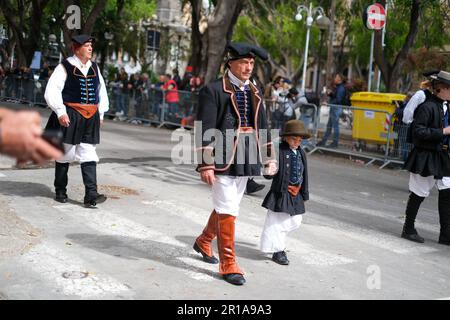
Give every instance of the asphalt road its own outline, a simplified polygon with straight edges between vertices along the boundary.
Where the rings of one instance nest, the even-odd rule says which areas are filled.
[[[239,264],[244,271],[247,282],[242,288],[227,284],[218,274],[218,266],[205,264],[191,246],[208,219],[212,206],[209,188],[201,182],[192,164],[174,164],[172,158],[179,158],[178,140],[182,133],[171,138],[173,131],[107,121],[102,131],[102,144],[97,148],[101,161],[98,167],[99,190],[109,196],[108,201],[94,209],[82,208],[83,188],[79,164],[71,166],[69,172],[69,204],[61,204],[53,201],[53,170],[52,166],[15,170],[10,159],[0,158],[0,299],[292,299],[445,299],[450,297],[450,248],[437,243],[439,232],[436,189],[424,202],[418,217],[417,228],[426,241],[423,245],[400,239],[408,190],[408,174],[403,171],[362,165],[346,159],[316,154],[309,156],[310,196],[302,226],[289,235],[287,253],[291,263],[288,267],[277,265],[258,250],[259,240],[266,213],[261,204],[270,182],[258,177],[267,187],[255,195],[244,196],[236,228],[236,251]],[[189,132],[182,135],[187,139],[191,136]]]

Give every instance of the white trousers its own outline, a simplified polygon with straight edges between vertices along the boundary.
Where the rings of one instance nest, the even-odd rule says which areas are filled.
[[[91,161],[99,162],[98,156],[96,152],[96,145],[81,143],[77,145],[73,145],[64,143],[65,153],[63,157],[57,160],[57,162],[62,163],[70,163],[76,161],[81,163],[86,162],[93,162]]]
[[[212,196],[213,204],[215,211],[219,214],[225,214],[232,215],[237,217],[239,214],[239,206],[246,188],[248,177],[237,177],[216,175],[216,179],[212,187]]]
[[[450,188],[450,177],[444,177],[441,179],[436,179],[432,176],[424,177],[418,174],[410,173],[409,186],[409,190],[417,195],[421,197],[428,197],[432,188],[436,185],[437,189],[441,190]]]
[[[264,228],[262,232],[260,243],[260,250],[265,253],[270,253],[282,251],[286,250],[286,237],[288,233],[300,227],[302,220],[302,214],[298,215],[292,216],[287,213],[281,212],[274,212],[269,209],[266,218]]]

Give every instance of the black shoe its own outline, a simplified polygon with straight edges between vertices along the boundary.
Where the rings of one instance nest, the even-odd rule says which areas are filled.
[[[450,233],[448,233],[444,232],[443,234],[442,230],[439,237],[439,241],[438,242],[439,244],[450,245]]]
[[[219,263],[219,261],[216,257],[212,256],[208,256],[207,254],[203,252],[197,244],[196,241],[193,246],[193,249],[197,252],[201,254],[203,258],[203,262],[204,261],[211,264],[215,264]]]
[[[284,250],[279,252],[275,252],[272,257],[272,260],[277,263],[281,265],[288,265],[289,263],[289,259],[288,261],[287,256]]]
[[[55,201],[62,203],[67,203],[68,199],[68,197],[66,193],[57,193],[55,196]]]
[[[105,202],[107,198],[105,195],[101,194],[96,194],[98,195],[94,198],[86,198],[85,196],[84,202],[84,206],[88,208],[90,208],[94,207],[98,204]]]
[[[265,185],[261,184],[259,184],[252,179],[249,179],[247,183],[246,190],[246,194],[251,194],[259,191],[263,189],[264,189]]]
[[[425,242],[425,239],[423,237],[419,236],[417,232],[415,233],[409,234],[404,231],[403,230],[401,237],[414,242],[423,243]]]
[[[234,285],[243,285],[246,281],[243,275],[234,273],[232,274],[227,274],[223,275],[224,280]]]

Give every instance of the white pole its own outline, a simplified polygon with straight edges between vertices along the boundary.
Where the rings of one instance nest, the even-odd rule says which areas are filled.
[[[307,28],[306,41],[304,59],[303,71],[302,80],[302,84],[301,89],[303,93],[305,93],[306,73],[307,68],[308,52],[309,46],[310,30],[311,24],[310,26],[311,21],[310,21],[312,10],[312,3],[310,3],[310,7],[308,12],[308,16],[306,22]]]
[[[59,63],[61,63],[63,59],[62,50],[62,45],[64,42],[63,30],[61,28],[60,33],[60,39],[59,52],[60,50],[59,57]]]
[[[11,60],[10,69],[13,70],[14,56],[15,45],[13,45],[12,49]]]
[[[385,15],[386,17],[385,23],[382,32],[382,48],[384,52],[385,42],[385,38],[387,19],[387,14],[389,3],[389,1],[386,1]],[[381,75],[381,71],[379,67],[378,69],[378,73],[377,86],[377,92],[381,91],[380,90]]]
[[[368,84],[368,91],[371,92],[372,80],[372,72],[373,58],[374,40],[374,31],[372,31],[371,38],[371,45],[370,56],[369,67]]]

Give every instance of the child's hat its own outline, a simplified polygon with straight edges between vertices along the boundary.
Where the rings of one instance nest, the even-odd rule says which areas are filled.
[[[290,120],[285,123],[281,136],[299,136],[306,139],[310,138],[311,136],[306,129],[303,121],[297,120]]]

